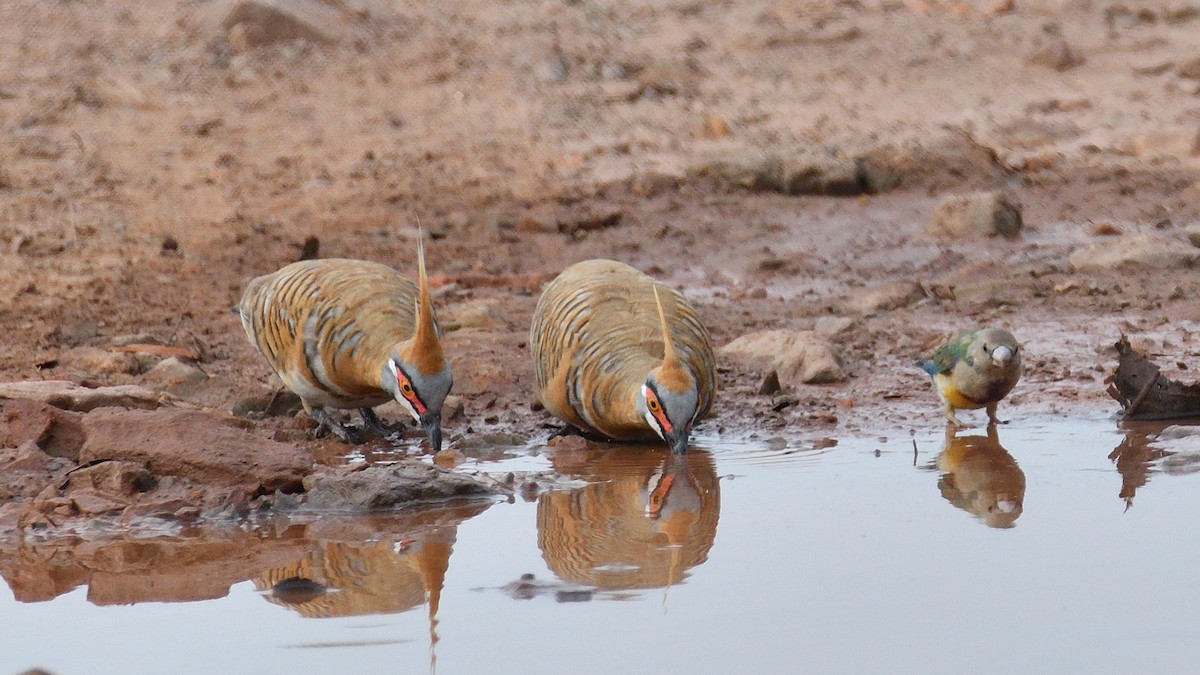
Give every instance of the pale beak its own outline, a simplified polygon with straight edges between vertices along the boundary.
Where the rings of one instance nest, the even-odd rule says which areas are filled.
[[[1013,352],[1011,348],[1002,345],[995,348],[992,353],[992,359],[996,366],[1001,367],[1005,367],[1012,360]]]

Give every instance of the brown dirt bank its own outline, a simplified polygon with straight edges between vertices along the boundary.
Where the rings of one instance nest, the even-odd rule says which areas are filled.
[[[1186,234],[1200,212],[1200,6],[1149,2],[920,3],[694,2],[383,3],[370,0],[297,1],[295,17],[259,22],[227,0],[155,3],[130,9],[99,2],[51,3],[19,0],[0,6],[0,213],[0,379],[143,386],[172,405],[146,414],[158,421],[188,409],[212,416],[262,407],[279,385],[229,312],[245,280],[297,259],[311,237],[320,255],[370,258],[413,271],[417,215],[431,234],[427,249],[463,412],[445,427],[466,454],[472,437],[503,433],[538,443],[551,419],[534,409],[526,333],[539,285],[572,261],[615,257],[672,282],[696,301],[719,346],[761,329],[813,330],[845,376],[840,382],[791,385],[789,401],[758,393],[765,371],[734,359],[722,359],[720,404],[702,432],[795,436],[799,441],[941,424],[931,390],[911,361],[947,331],[985,322],[1011,328],[1025,344],[1027,374],[1005,408],[1008,416],[1113,406],[1101,381],[1116,360],[1109,348],[1122,330],[1184,363],[1196,354],[1196,250]],[[925,228],[942,199],[982,190],[1001,193],[1020,206],[1024,228],[1016,238],[932,235]],[[53,453],[55,435],[34,436],[37,453],[9,431],[0,494],[10,514],[86,459]],[[248,448],[273,447],[335,465],[345,446],[306,438],[304,422],[286,415],[222,424]],[[180,478],[178,509],[227,503],[209,476],[193,486]],[[107,480],[135,486],[148,458],[135,457]],[[237,483],[246,500],[280,486]]]

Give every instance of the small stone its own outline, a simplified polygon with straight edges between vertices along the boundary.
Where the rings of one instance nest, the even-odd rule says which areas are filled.
[[[562,452],[583,451],[589,449],[589,444],[587,440],[581,436],[573,434],[563,435],[552,437],[547,444],[551,448],[558,452]]]
[[[195,364],[176,357],[171,357],[162,360],[141,377],[141,384],[149,388],[171,392],[177,394],[192,390],[208,381],[208,375]]]
[[[782,388],[780,384],[777,371],[772,370],[764,379],[757,392],[760,395],[772,396],[780,392]]]
[[[973,236],[991,236],[998,235],[1010,238],[1017,236],[1023,225],[1020,207],[1003,195],[993,192],[981,192],[967,195],[954,195],[943,200],[935,209],[931,220],[925,228],[928,233],[959,238]]]
[[[1200,259],[1200,252],[1192,245],[1185,247],[1183,241],[1175,237],[1156,232],[1129,237],[1112,238],[1077,249],[1068,256],[1068,263],[1077,271],[1138,267],[1162,269],[1177,269],[1194,267]]]
[[[509,323],[503,315],[496,310],[496,301],[487,299],[473,299],[447,308],[443,311],[439,311],[439,317],[444,330],[451,331],[466,329],[478,329],[496,331],[510,328]]]
[[[1192,246],[1200,248],[1200,223],[1188,225],[1185,229],[1185,232]]]
[[[1123,149],[1141,159],[1184,158],[1189,158],[1200,155],[1200,128],[1179,128],[1175,129],[1154,129],[1141,134],[1133,138]]]
[[[815,321],[814,329],[818,336],[828,338],[832,338],[848,331],[854,326],[855,320],[848,317],[826,316],[822,316]]]
[[[1177,75],[1185,79],[1200,80],[1200,56],[1189,60],[1179,65],[1176,71]]]
[[[732,135],[732,131],[726,119],[720,116],[715,115],[711,115],[706,118],[698,136],[709,139],[718,139],[728,137]]]
[[[538,79],[546,83],[557,84],[565,82],[569,78],[570,68],[568,63],[561,53],[555,52],[548,55],[537,63],[534,70]]]
[[[771,409],[775,412],[780,412],[790,407],[796,406],[799,402],[797,398],[787,393],[780,392],[772,398]]]
[[[94,347],[77,347],[59,355],[58,359],[61,365],[78,372],[93,376],[130,375],[138,374],[141,368],[137,359],[130,353],[110,350]]]
[[[315,43],[328,43],[335,42],[342,38],[342,27],[344,23],[342,15],[330,5],[314,0],[240,0],[233,5],[222,21],[230,44],[237,51],[245,51],[264,45],[297,40],[305,40]]]
[[[579,238],[589,232],[618,226],[625,213],[619,208],[585,208],[568,213],[558,219],[557,228],[560,233],[566,234]]]
[[[442,417],[444,421],[455,421],[465,419],[465,404],[462,396],[452,395],[448,395],[444,400],[442,408]]]
[[[909,306],[923,297],[925,293],[919,283],[909,280],[902,280],[864,289],[849,300],[848,309],[854,313],[867,316],[877,314],[883,311]]]
[[[1065,39],[1057,35],[1050,35],[1045,37],[1043,43],[1032,51],[1027,60],[1031,65],[1044,66],[1060,72],[1068,70],[1083,64],[1085,60]]]
[[[794,158],[785,163],[783,170],[781,190],[785,195],[855,196],[867,193],[867,188],[858,161],[848,158],[818,156]]]

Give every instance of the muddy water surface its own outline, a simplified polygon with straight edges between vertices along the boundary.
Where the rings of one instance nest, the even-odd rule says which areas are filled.
[[[54,672],[445,672],[740,672],[880,672],[1181,671],[1200,660],[1193,630],[1200,594],[1194,571],[1200,552],[1194,525],[1200,494],[1200,438],[1181,428],[1125,429],[1109,417],[1016,419],[993,434],[974,428],[947,439],[939,429],[841,441],[820,449],[778,438],[732,443],[704,437],[685,458],[629,448],[557,453],[552,459],[527,451],[479,464],[485,471],[543,468],[573,477],[567,487],[520,499],[369,518],[275,519],[215,530],[147,532],[64,542],[27,541],[2,552],[6,589],[0,592],[0,673],[40,666]]]

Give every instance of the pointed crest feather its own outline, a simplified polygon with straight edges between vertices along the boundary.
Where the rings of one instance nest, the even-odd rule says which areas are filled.
[[[423,243],[423,234],[418,217],[418,294],[416,310],[416,324],[411,346],[415,363],[420,371],[427,374],[441,371],[444,366],[444,358],[432,308],[432,302],[426,270]]]
[[[653,290],[663,335],[664,356],[660,374],[660,383],[664,384],[673,391],[680,391],[694,386],[693,380],[680,361],[672,339],[659,293],[657,285],[653,285]]]

